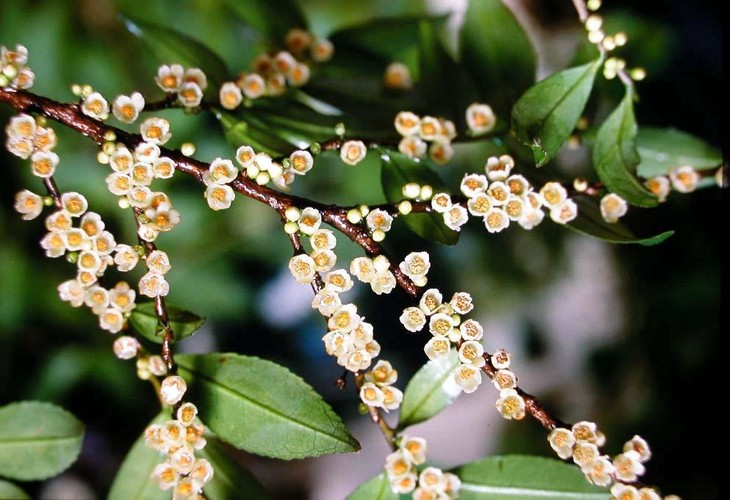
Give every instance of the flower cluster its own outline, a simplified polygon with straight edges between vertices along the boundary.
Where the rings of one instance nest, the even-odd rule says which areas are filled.
[[[455,126],[450,120],[428,116],[421,117],[409,111],[402,111],[397,114],[394,121],[396,130],[402,137],[398,147],[400,152],[412,158],[424,158],[428,152],[429,158],[438,164],[442,165],[448,163],[452,157],[454,152],[451,142],[456,136]]]
[[[500,414],[506,419],[521,420],[525,415],[525,409],[526,405],[524,399],[517,390],[517,377],[509,368],[511,361],[511,355],[505,349],[499,349],[491,356],[490,360],[494,368],[497,370],[492,379],[493,384],[500,392],[499,397],[496,402],[495,405]]]
[[[20,114],[11,118],[5,129],[7,137],[6,142],[6,147],[9,152],[23,159],[31,159],[32,174],[42,178],[49,178],[54,172],[59,160],[58,156],[52,151],[57,144],[57,137],[53,129],[45,126],[45,122],[41,119],[37,122],[33,117],[27,114]]]
[[[400,437],[398,449],[386,457],[385,468],[393,493],[404,494],[412,493],[413,499],[442,498],[448,499],[457,498],[461,484],[460,478],[452,473],[444,472],[440,469],[432,466],[426,467],[419,472],[416,467],[426,462],[427,443],[425,439],[418,437],[411,437],[404,435]]]
[[[4,46],[0,46],[0,87],[8,87],[16,89],[28,89],[33,85],[35,76],[32,70],[26,66],[28,61],[28,51],[26,47],[22,45],[16,45],[15,50],[10,50]]]
[[[176,418],[169,420],[162,424],[152,424],[144,431],[145,445],[152,449],[166,455],[165,461],[156,466],[151,475],[152,480],[163,490],[173,489],[173,499],[203,499],[202,488],[213,478],[214,472],[213,467],[207,459],[195,457],[195,451],[203,448],[207,444],[203,434],[205,430],[204,426],[196,422],[198,410],[192,403],[187,402],[181,405],[176,412]],[[184,380],[180,386],[181,378],[173,376],[165,379],[161,391],[164,400],[165,383],[171,380],[170,387],[177,386],[173,391],[184,390]]]
[[[122,198],[121,206],[133,206],[138,214],[138,236],[146,242],[154,242],[160,233],[172,230],[181,220],[179,212],[173,208],[169,196],[163,192],[150,190],[153,179],[170,179],[176,170],[176,162],[169,157],[161,156],[160,146],[170,138],[169,122],[161,118],[152,117],[144,121],[140,127],[144,141],[140,143],[131,152],[125,144],[108,142],[108,146],[100,156],[100,161],[109,165],[113,171],[106,179],[108,191]]]
[[[329,317],[327,324],[329,330],[322,338],[327,354],[337,357],[337,363],[349,371],[356,372],[365,370],[370,366],[372,361],[380,352],[380,346],[373,336],[373,326],[357,313],[357,307],[353,304],[343,304],[332,307],[333,311],[328,316],[329,308],[322,305],[329,301],[338,302],[340,297],[335,298],[331,295],[339,293],[326,287],[318,293],[313,303],[323,315]],[[340,281],[341,275],[336,277],[333,281]]]
[[[177,99],[185,108],[193,108],[199,106],[203,97],[203,93],[206,89],[208,84],[206,75],[200,68],[191,68],[185,69],[181,64],[173,64],[159,66],[155,80],[160,89],[169,94],[173,94],[177,95]]]
[[[611,458],[601,454],[600,448],[605,444],[605,436],[598,429],[594,422],[582,421],[573,425],[571,429],[557,427],[548,434],[549,444],[560,458],[565,459],[571,458],[581,469],[590,483],[606,487],[614,484],[611,490],[613,497],[618,499],[639,498],[661,498],[652,488],[638,488],[625,483],[635,483],[645,471],[645,464],[651,457],[651,451],[647,442],[639,436],[635,436],[624,444],[623,452]]]
[[[319,38],[304,30],[296,28],[291,30],[287,33],[285,41],[288,49],[271,54],[262,54],[255,59],[252,64],[252,72],[241,72],[235,81],[225,82],[221,87],[219,93],[219,101],[224,108],[231,110],[235,109],[242,103],[244,96],[249,99],[257,99],[263,96],[277,96],[283,94],[286,90],[287,85],[297,88],[305,85],[309,80],[311,73],[310,63],[328,61],[332,57],[334,50],[332,43],[328,40]]]
[[[498,157],[489,157],[485,165],[485,174],[466,174],[461,182],[460,188],[466,199],[466,208],[460,203],[455,203],[448,193],[435,193],[431,199],[431,208],[436,212],[442,214],[446,225],[457,232],[467,222],[469,214],[482,218],[487,231],[494,234],[508,228],[511,222],[516,222],[525,229],[529,230],[540,224],[544,218],[543,207],[548,210],[552,220],[561,224],[569,222],[577,216],[578,208],[574,201],[568,198],[568,191],[558,182],[548,182],[537,193],[527,179],[521,175],[511,173],[515,161],[508,154]]]
[[[360,397],[363,403],[370,407],[382,408],[386,411],[397,409],[401,404],[403,397],[403,393],[398,389],[392,386],[397,380],[398,376],[397,372],[388,361],[380,360],[376,364],[371,370],[365,373],[364,378],[365,381],[360,388]]]
[[[364,283],[370,284],[372,290],[376,295],[388,294],[394,289],[397,283],[395,276],[390,269],[390,261],[383,255],[379,255],[374,258],[364,256],[353,259],[350,264],[350,273]]]

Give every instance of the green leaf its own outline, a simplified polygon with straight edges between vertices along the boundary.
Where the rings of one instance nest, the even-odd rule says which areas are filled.
[[[470,0],[465,16],[465,20],[460,35],[461,54],[462,64],[472,75],[484,100],[492,106],[498,116],[507,117],[512,104],[535,81],[536,63],[535,52],[523,29],[515,19],[512,13],[501,0]]]
[[[160,344],[162,343],[163,338],[160,334],[159,322],[155,310],[154,302],[146,302],[140,304],[133,310],[129,319],[131,324],[138,333],[150,341]],[[189,312],[168,304],[166,307],[170,324],[173,331],[175,341],[179,341],[192,335],[203,325],[206,319]]]
[[[217,439],[208,439],[206,446],[202,449],[195,452],[197,456],[207,459],[211,464],[215,472],[214,478],[202,489],[207,500],[227,500],[237,498],[244,498],[248,500],[262,500],[270,498],[270,496],[256,478],[229,455]]]
[[[358,486],[351,494],[347,496],[346,500],[398,500],[401,496],[391,491],[390,482],[385,473],[381,473]]]
[[[565,141],[569,137],[582,113],[591,92],[596,73],[603,62],[602,58],[585,65],[561,71],[541,81],[526,91],[512,108],[512,125],[520,141],[532,148],[537,167],[547,163],[555,156]]]
[[[291,0],[248,0],[244,2],[237,0],[225,0],[226,4],[238,17],[255,30],[272,44],[278,46],[282,45],[287,32],[293,28],[301,28],[305,29],[307,25],[296,2]]]
[[[633,108],[633,91],[627,86],[626,95],[618,106],[605,121],[598,131],[593,149],[593,163],[599,177],[610,191],[625,199],[629,204],[645,207],[652,207],[658,204],[657,198],[644,187],[634,173],[640,160],[636,147],[637,128]]]
[[[70,413],[59,407],[49,403],[30,401],[24,401],[0,407],[0,475],[8,478],[20,480],[42,480],[58,474],[70,466],[76,459],[80,451],[83,440],[84,429],[83,424]]]
[[[660,175],[667,175],[672,167],[689,165],[698,170],[717,168],[722,164],[723,159],[720,151],[696,136],[671,128],[666,129],[647,127],[643,127],[638,131],[637,142],[637,147],[641,160],[638,169],[638,175],[647,178]]]
[[[424,20],[420,22],[419,39],[420,73],[418,81],[418,89],[425,98],[425,103],[431,113],[444,116],[453,119],[460,119],[464,114],[465,108],[475,100],[477,95],[472,83],[445,48],[439,33],[440,25]]]
[[[645,246],[652,246],[662,242],[674,234],[674,231],[667,231],[651,237],[641,238],[634,235],[627,227],[620,223],[609,223],[604,220],[601,214],[597,201],[577,196],[574,200],[578,206],[578,216],[566,226],[580,233],[595,237],[602,240],[613,243],[620,243],[624,244],[631,243],[639,244]]]
[[[336,453],[358,451],[359,445],[333,410],[308,384],[285,368],[269,361],[235,354],[209,354],[205,355],[184,355],[176,357],[181,375],[188,380],[192,400],[196,401],[206,424],[221,439],[237,447],[253,453],[283,459],[301,458]]]
[[[611,494],[605,489],[590,485],[577,467],[552,459],[530,456],[509,455],[490,457],[463,465],[452,471],[458,475],[462,482],[459,498],[463,500],[481,499],[496,500],[535,498],[554,500],[608,500]]]
[[[413,425],[431,418],[448,406],[459,396],[462,391],[451,382],[452,371],[460,364],[456,351],[452,350],[447,357],[429,361],[415,373],[409,382],[405,390],[399,417],[398,428],[402,429],[408,426]]]
[[[230,114],[220,111],[214,112],[220,122],[227,140],[230,145],[235,149],[243,145],[247,145],[252,147],[258,152],[265,152],[275,157],[288,154],[296,148],[289,142],[278,135],[274,129],[252,115],[248,114],[244,119],[240,119]]]
[[[32,498],[15,484],[4,480],[0,479],[0,500],[24,500]]]
[[[381,182],[388,203],[395,203],[403,200],[402,187],[409,182],[414,182],[424,185],[431,185],[435,192],[448,191],[441,178],[426,165],[424,161],[416,161],[400,153],[388,151],[382,154]],[[443,221],[441,214],[435,213],[413,213],[403,217],[406,224],[413,232],[425,239],[448,245],[453,245],[457,243],[460,233],[449,229]]]
[[[170,498],[170,492],[163,491],[149,478],[154,468],[165,460],[165,456],[145,445],[143,432],[130,449],[116,475],[108,495],[108,500],[164,500]],[[148,425],[161,424],[170,419],[170,412],[164,412],[157,415]]]
[[[206,75],[209,81],[218,86],[225,82],[228,76],[228,69],[222,59],[199,41],[193,39],[186,35],[168,28],[124,17],[124,24],[128,31],[146,43],[162,64],[180,64],[187,68],[192,67],[200,68]]]

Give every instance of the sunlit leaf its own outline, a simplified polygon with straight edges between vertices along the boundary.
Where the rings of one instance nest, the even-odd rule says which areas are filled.
[[[81,448],[84,432],[83,424],[69,412],[53,404],[33,401],[24,401],[0,407],[0,476],[20,480],[42,480],[60,473],[67,468],[76,460]]]
[[[602,62],[602,58],[588,64],[559,72],[541,81],[526,91],[512,108],[512,125],[520,141],[532,148],[536,165],[541,166],[550,161],[557,153],[565,141],[572,133],[590,95],[596,73]]]
[[[510,107],[525,90],[534,82],[536,69],[536,59],[534,50],[525,33],[510,11],[501,0],[470,0],[465,16],[465,20],[460,34],[461,56],[464,67],[473,76],[482,99],[493,107],[498,116],[506,118],[510,111]]]
[[[577,467],[552,459],[530,456],[509,455],[492,457],[475,461],[461,466],[452,471],[458,475],[462,483],[458,497],[463,500],[501,500],[535,498],[554,500],[574,500],[578,498],[588,500],[608,500],[611,496],[607,489],[590,485]]]
[[[630,204],[645,207],[655,206],[658,202],[657,198],[646,189],[635,175],[636,166],[640,163],[640,158],[636,148],[637,127],[633,109],[633,91],[628,88],[624,99],[599,128],[593,148],[593,163],[599,177],[610,191],[624,199]]]
[[[165,456],[145,445],[143,432],[135,442],[126,456],[115,477],[108,495],[109,500],[164,500],[170,498],[170,492],[163,491],[150,478],[154,468],[165,460]],[[149,424],[161,424],[172,417],[168,411],[157,415]]]
[[[0,500],[24,500],[32,498],[19,487],[13,483],[0,479]]]
[[[444,192],[448,191],[440,177],[423,162],[417,162],[400,153],[388,152],[383,154],[382,159],[381,180],[384,193],[388,202],[393,203],[398,202],[403,199],[402,189],[404,185],[410,182],[432,186],[435,192]],[[413,213],[404,217],[405,223],[414,232],[425,239],[448,245],[454,245],[458,241],[459,233],[450,229],[444,224],[442,215],[435,213]]]
[[[229,8],[242,20],[253,28],[273,45],[281,46],[288,31],[293,28],[299,28],[306,29],[307,25],[296,2],[292,0],[247,0],[243,2],[239,0],[224,0]]]
[[[359,445],[332,409],[308,384],[285,368],[269,361],[235,354],[209,354],[205,355],[182,355],[176,357],[181,375],[188,380],[191,399],[197,402],[206,423],[219,438],[237,447],[253,453],[284,459],[301,458],[327,454],[358,451]]]
[[[389,480],[385,473],[381,473],[374,477],[359,485],[351,494],[347,496],[347,500],[398,500],[400,496],[392,491]]]
[[[192,67],[200,68],[206,75],[209,81],[219,87],[227,79],[228,73],[226,65],[220,57],[200,42],[186,35],[165,27],[159,26],[125,17],[124,23],[128,31],[145,42],[150,48],[162,64],[180,64],[187,68]]]
[[[578,216],[566,226],[585,235],[593,236],[602,240],[613,243],[633,243],[648,246],[659,244],[674,234],[674,231],[666,231],[654,236],[642,238],[635,235],[622,223],[608,223],[603,219],[597,201],[577,196],[574,200],[578,206]]]
[[[398,427],[402,429],[408,426],[413,425],[431,418],[440,412],[454,401],[462,391],[451,380],[454,369],[460,364],[456,351],[452,350],[449,355],[438,359],[429,361],[415,373],[409,382],[405,390],[400,412]]]
[[[219,119],[226,138],[229,144],[235,149],[243,145],[247,145],[252,147],[258,152],[265,152],[276,157],[288,154],[296,148],[292,144],[277,134],[275,130],[271,128],[259,119],[250,114],[245,118],[240,119],[228,113],[217,111],[215,116]]]
[[[660,175],[667,175],[672,167],[688,165],[700,170],[719,167],[723,160],[721,152],[717,149],[696,136],[671,128],[666,129],[647,127],[640,127],[637,138],[637,147],[641,160],[637,170],[639,175],[647,178]]]
[[[158,318],[155,312],[155,306],[154,302],[145,302],[138,305],[132,312],[129,319],[130,323],[138,333],[149,340],[159,344],[163,342],[163,337],[160,333],[160,327]],[[179,341],[194,334],[205,323],[205,318],[200,317],[193,313],[189,312],[168,304],[166,307],[170,324],[173,331],[175,341]]]

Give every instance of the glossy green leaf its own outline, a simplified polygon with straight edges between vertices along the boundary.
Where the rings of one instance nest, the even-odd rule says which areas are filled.
[[[460,35],[461,57],[464,66],[472,75],[476,83],[482,99],[493,107],[498,116],[505,117],[509,114],[511,105],[535,81],[536,63],[535,52],[524,31],[511,12],[501,0],[470,0]]]
[[[83,441],[84,425],[69,412],[53,404],[33,401],[24,401],[0,407],[0,476],[20,480],[42,480],[58,474],[70,466],[77,459]]]
[[[461,466],[452,471],[457,474],[462,482],[459,498],[463,500],[501,500],[533,498],[552,500],[609,500],[611,496],[607,489],[590,485],[578,467],[557,460],[533,456],[508,455],[506,456],[497,456],[479,460]]]
[[[641,160],[637,170],[638,175],[647,178],[659,175],[667,175],[672,167],[689,165],[698,170],[716,168],[720,166],[723,160],[721,151],[695,136],[672,128],[665,129],[648,127],[643,127],[638,131],[637,142],[637,147]]]
[[[213,467],[215,474],[213,480],[206,484],[203,491],[207,500],[229,500],[239,498],[244,498],[248,500],[264,500],[270,498],[270,496],[256,478],[229,455],[217,439],[208,439],[206,446],[202,450],[196,451],[196,455],[209,461]]]
[[[281,46],[288,31],[293,28],[301,28],[306,29],[307,25],[295,0],[248,0],[244,1],[238,0],[224,0],[229,7],[240,19],[253,28],[263,37],[267,39],[272,45]]]
[[[440,412],[453,402],[462,391],[451,380],[453,371],[460,363],[456,353],[453,349],[448,356],[438,359],[429,361],[416,372],[409,382],[405,390],[400,412],[398,427],[402,429],[408,426],[413,425],[431,418]]]
[[[24,500],[32,498],[19,487],[13,483],[0,479],[0,500]]]
[[[170,492],[161,490],[150,478],[154,468],[165,460],[165,456],[145,445],[143,432],[135,442],[125,458],[115,477],[108,495],[108,500],[164,500],[170,498]],[[169,412],[164,412],[157,415],[149,424],[161,424],[171,418]]]
[[[219,87],[228,78],[228,69],[221,58],[200,42],[186,35],[168,28],[124,17],[124,23],[128,31],[146,43],[162,64],[180,64],[187,68],[192,67],[200,68],[206,75],[209,81]]]
[[[645,207],[657,206],[658,199],[644,187],[635,174],[636,166],[640,163],[640,158],[636,148],[637,127],[633,109],[633,91],[628,87],[626,95],[619,105],[608,117],[599,129],[596,138],[593,149],[593,161],[595,169],[599,177],[610,191],[625,199],[629,204]]]
[[[467,106],[478,99],[472,83],[445,48],[439,33],[439,25],[424,20],[420,22],[419,37],[420,74],[418,78],[417,90],[423,95],[425,104],[430,113],[456,120],[461,119]]]
[[[145,302],[137,305],[131,314],[129,320],[134,329],[141,335],[150,341],[161,344],[163,339],[155,310],[154,302]],[[206,319],[189,312],[168,304],[166,307],[170,324],[173,331],[175,341],[179,341],[192,335],[203,325]]]
[[[382,160],[381,181],[384,193],[389,203],[395,203],[403,200],[402,187],[409,182],[415,182],[424,185],[431,185],[435,192],[448,191],[440,177],[423,162],[417,162],[400,153],[390,152],[383,153]],[[441,214],[433,213],[412,213],[403,218],[407,226],[415,233],[425,239],[448,245],[454,245],[458,241],[459,233],[448,228],[444,223]]]
[[[391,491],[390,482],[385,473],[380,473],[357,487],[350,495],[348,495],[346,500],[398,500],[401,496]]]
[[[180,374],[188,380],[191,399],[197,403],[206,424],[221,439],[238,448],[261,455],[284,459],[301,458],[336,453],[358,451],[359,445],[333,410],[307,383],[284,367],[262,359],[234,354],[206,354],[176,356]]]
[[[583,197],[576,197],[574,200],[578,206],[578,216],[566,226],[580,233],[595,237],[608,242],[628,244],[632,243],[647,246],[652,246],[662,242],[674,234],[674,231],[666,231],[652,237],[641,238],[637,236],[621,223],[609,223],[604,220],[601,214],[597,201],[592,199],[587,199]]]
[[[552,159],[572,132],[582,113],[591,92],[596,74],[602,62],[600,59],[585,65],[567,69],[552,75],[536,84],[525,92],[512,109],[512,125],[520,141],[531,147],[537,167],[542,166]]]
[[[275,157],[289,154],[295,148],[290,142],[279,136],[276,130],[259,119],[250,114],[243,118],[238,118],[228,113],[216,111],[216,116],[219,120],[223,129],[226,138],[229,144],[235,149],[243,145],[247,145],[252,147],[258,152],[265,152]]]

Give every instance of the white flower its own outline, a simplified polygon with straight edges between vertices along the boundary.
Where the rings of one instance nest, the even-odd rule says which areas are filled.
[[[304,234],[310,236],[314,234],[314,232],[318,230],[322,221],[321,213],[316,208],[308,207],[301,211],[301,215],[299,221],[298,220],[299,230]]]
[[[504,204],[503,208],[508,217],[512,221],[517,221],[522,220],[525,213],[528,209],[526,204],[524,200],[519,197],[514,195],[510,195],[507,199],[506,203]]]
[[[154,177],[162,179],[168,179],[172,177],[174,173],[176,168],[176,164],[171,158],[165,157],[159,157],[154,163],[152,168]]]
[[[483,335],[483,328],[481,324],[475,320],[469,319],[464,321],[459,325],[459,329],[462,339],[466,341],[473,340],[480,340]]]
[[[571,457],[576,441],[571,430],[563,428],[554,428],[549,434],[547,439],[551,447],[561,459],[566,459]]]
[[[362,386],[360,390],[360,397],[363,402],[367,405],[373,407],[382,407],[384,400],[384,395],[382,390],[377,386],[373,383],[369,382],[365,382]]]
[[[453,371],[453,377],[457,385],[466,393],[471,393],[475,391],[482,382],[482,378],[480,369],[472,365],[462,364]]]
[[[85,98],[81,105],[81,109],[82,113],[92,118],[103,121],[108,118],[109,112],[109,105],[105,98],[99,92],[94,92]]]
[[[454,205],[443,213],[444,222],[446,226],[455,231],[460,231],[461,227],[468,221],[468,214],[466,209],[460,205]]]
[[[500,396],[495,405],[497,409],[504,418],[509,420],[510,419],[521,420],[525,415],[525,402],[515,389],[505,389],[500,391]]]
[[[328,328],[331,330],[337,330],[343,333],[348,333],[355,329],[359,325],[361,318],[357,313],[357,307],[353,304],[346,304],[337,309],[328,321]]]
[[[317,62],[325,62],[331,59],[333,55],[334,51],[333,44],[329,40],[320,38],[315,40],[312,44],[310,49],[310,53],[313,60]]]
[[[527,209],[523,214],[521,218],[517,221],[520,225],[522,227],[527,230],[531,230],[542,222],[545,216],[544,212],[539,209]]]
[[[443,299],[442,295],[437,288],[431,288],[426,291],[422,296],[419,302],[419,307],[425,314],[429,316],[433,314],[441,307]]]
[[[411,252],[399,265],[400,270],[412,280],[422,280],[427,274],[430,268],[430,258],[428,252]]]
[[[234,180],[238,175],[238,169],[233,164],[231,160],[220,158],[216,158],[210,165],[205,180],[207,185],[210,186],[214,184],[227,184]]]
[[[236,108],[241,104],[243,97],[241,89],[233,82],[225,82],[221,87],[219,91],[219,99],[221,106],[227,109],[232,110]]]
[[[456,292],[452,297],[449,304],[455,312],[461,315],[464,315],[472,311],[474,306],[473,305],[472,298],[470,294],[466,292]]]
[[[21,214],[23,220],[31,220],[37,218],[41,213],[44,205],[42,198],[38,195],[28,190],[24,190],[17,193],[15,197],[15,202],[14,206],[15,210]]]
[[[648,461],[652,455],[650,448],[648,444],[644,439],[637,435],[635,435],[632,439],[628,441],[624,444],[623,451],[627,452],[632,450],[637,452],[639,455],[639,461],[643,463]]]
[[[477,174],[466,174],[462,180],[460,185],[460,189],[463,194],[468,197],[471,198],[480,193],[484,193],[488,186],[488,181],[485,175]]]
[[[374,209],[369,212],[366,218],[366,223],[371,232],[372,231],[381,230],[386,232],[390,230],[393,221],[393,217],[387,212],[381,209]]]
[[[375,274],[370,282],[371,288],[376,295],[386,294],[390,293],[395,287],[397,283],[394,274],[389,270],[383,270],[385,271],[380,271]]]
[[[314,260],[309,255],[301,254],[291,258],[288,265],[289,269],[298,284],[308,284],[312,282],[316,274],[316,266]]]
[[[167,273],[171,268],[171,266],[168,255],[163,251],[159,250],[154,250],[147,256],[146,261],[147,266],[149,270],[157,273],[163,275]]]
[[[69,302],[72,307],[80,307],[84,302],[86,294],[86,290],[82,286],[77,280],[69,280],[60,284],[57,289],[58,289],[59,295],[62,301]]]
[[[484,193],[477,192],[473,196],[468,199],[467,203],[467,207],[468,211],[471,215],[484,217],[488,214],[490,209],[492,209],[492,203],[491,198]]]
[[[142,122],[140,127],[141,135],[146,142],[157,145],[163,145],[171,138],[170,125],[167,119],[156,117],[151,117]]]
[[[489,181],[503,181],[507,179],[515,162],[506,161],[508,157],[506,157],[503,162],[499,157],[489,157],[485,164],[485,172]]]
[[[250,99],[256,99],[264,95],[266,91],[266,83],[263,77],[255,72],[247,75],[242,79],[241,84],[242,89],[245,96]]]
[[[400,446],[399,447],[404,456],[408,459],[415,465],[419,465],[425,462],[427,450],[427,443],[424,438],[416,437],[410,437],[403,434]]]
[[[420,128],[420,118],[414,113],[407,111],[401,111],[396,116],[394,122],[397,132],[401,135],[405,137],[416,135]]]
[[[131,185],[138,186],[149,186],[154,178],[154,172],[151,164],[143,162],[137,162],[132,168],[130,173]]]
[[[636,451],[632,449],[616,456],[613,461],[613,465],[615,469],[615,473],[617,480],[624,482],[635,482],[639,476],[643,475],[645,471],[645,467],[641,462],[641,455]]]
[[[332,315],[342,304],[340,299],[338,293],[325,287],[325,288],[316,294],[312,302],[312,307],[316,309],[324,316],[328,317]]]
[[[439,213],[444,213],[448,211],[453,206],[450,195],[446,193],[436,193],[431,200],[431,206],[433,210]]]
[[[574,201],[570,199],[566,199],[561,203],[550,210],[550,217],[555,223],[565,224],[575,219],[578,214],[578,208]]]
[[[540,189],[539,194],[545,207],[552,209],[561,205],[568,197],[567,191],[559,182],[548,182]]]
[[[107,308],[99,314],[99,324],[100,328],[108,331],[111,333],[117,333],[123,328],[124,320],[122,313],[117,309],[111,308]]]
[[[183,78],[183,83],[187,82],[194,83],[202,90],[206,89],[208,84],[206,75],[201,69],[197,68],[190,68],[185,71]]]
[[[414,135],[410,135],[402,138],[399,143],[398,148],[399,152],[411,158],[421,158],[425,156],[427,149],[427,143],[419,137]]]
[[[59,161],[58,155],[52,152],[37,151],[30,156],[31,162],[31,172],[36,176],[42,178],[50,178],[54,173]]]
[[[326,288],[339,293],[348,291],[352,288],[353,282],[349,274],[343,269],[328,272],[323,278]]]
[[[492,109],[488,104],[474,103],[466,109],[466,121],[469,128],[476,136],[490,132],[494,127],[496,123],[496,118]]]
[[[597,447],[595,444],[586,442],[578,442],[573,449],[573,460],[580,468],[586,467],[599,457],[599,452]]]
[[[437,138],[433,141],[428,150],[429,158],[437,164],[444,165],[450,161],[454,154],[454,150],[449,140]]]
[[[116,357],[125,360],[135,358],[141,346],[139,342],[136,338],[128,336],[121,336],[114,341],[113,348]]]
[[[34,118],[30,115],[22,113],[11,118],[5,130],[8,137],[22,139],[33,139],[37,132],[37,126]]]
[[[291,86],[296,87],[300,87],[306,84],[309,80],[311,73],[310,69],[308,65],[304,63],[295,63],[289,70],[286,74],[287,80]]]
[[[692,166],[686,165],[676,168],[672,168],[669,173],[670,180],[675,190],[681,193],[688,193],[695,190],[700,179],[699,175]]]
[[[320,250],[322,251],[314,250],[310,255],[315,263],[315,267],[316,271],[321,272],[326,272],[332,269],[336,263],[337,257],[335,253],[331,250]]]
[[[366,283],[370,283],[376,272],[373,260],[368,257],[357,257],[350,263],[350,273],[356,277],[362,282]]]
[[[410,72],[407,66],[399,62],[391,62],[386,68],[383,78],[383,82],[385,87],[396,90],[408,90],[412,88],[413,82]]]
[[[143,162],[151,164],[159,158],[160,154],[160,149],[158,145],[150,142],[140,142],[135,148],[134,155],[135,159],[139,162]]]
[[[139,284],[139,290],[141,294],[153,298],[160,296],[166,296],[169,292],[169,284],[161,273],[150,271],[141,278]]]
[[[437,359],[447,355],[449,353],[451,346],[450,340],[446,337],[441,335],[436,335],[427,342],[424,347],[424,351],[428,358],[431,360]]]
[[[385,469],[386,473],[391,481],[405,476],[411,473],[412,466],[412,462],[400,449],[386,456]]]
[[[309,239],[311,245],[314,250],[322,251],[327,250],[332,250],[336,245],[336,238],[334,234],[331,230],[325,229],[318,229],[311,235]]]
[[[607,457],[601,456],[603,457],[599,457],[590,464],[582,469],[588,481],[596,485],[605,487],[608,486],[613,482],[614,466]]]
[[[645,187],[657,197],[659,203],[665,202],[668,195],[670,191],[670,181],[667,177],[663,176],[657,176],[648,179],[644,182]]]
[[[355,165],[364,159],[367,153],[367,149],[364,143],[358,140],[350,140],[341,145],[340,152],[340,157],[344,163],[351,165]]]
[[[291,153],[289,158],[291,165],[291,170],[294,174],[303,175],[313,168],[314,159],[309,151],[299,150]]]
[[[480,342],[471,340],[473,341],[464,341],[459,348],[458,353],[459,358],[462,363],[471,365],[479,368],[485,365],[486,361],[483,357],[484,349]]]
[[[203,92],[200,86],[194,82],[184,82],[178,92],[178,99],[184,107],[196,107],[200,105],[203,96]]]
[[[610,193],[601,198],[600,203],[600,209],[602,217],[606,222],[613,223],[617,222],[619,218],[623,217],[627,213],[628,205],[625,200],[614,193]]]
[[[182,84],[184,70],[182,66],[178,64],[174,64],[169,66],[163,65],[159,67],[156,75],[155,80],[160,89],[168,93],[177,92]]]
[[[112,113],[117,119],[125,123],[133,123],[138,117],[140,112],[144,109],[145,103],[144,97],[139,92],[135,92],[130,95],[132,96],[121,95],[117,96],[114,101],[112,107]]]
[[[235,194],[232,188],[226,184],[214,184],[207,187],[205,191],[205,197],[210,208],[216,211],[230,208],[232,203],[235,198]]]
[[[126,174],[130,172],[134,161],[132,154],[126,147],[118,147],[110,157],[109,162],[110,167],[116,172],[122,174]]]
[[[167,376],[162,382],[160,386],[160,398],[164,404],[174,405],[181,401],[187,389],[187,385],[184,379],[179,376]]]

